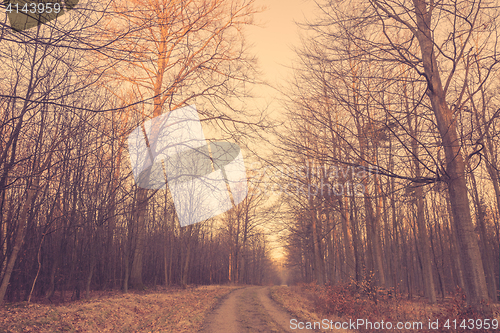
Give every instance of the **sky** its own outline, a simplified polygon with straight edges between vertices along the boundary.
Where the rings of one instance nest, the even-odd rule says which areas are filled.
[[[299,29],[295,22],[304,22],[305,18],[311,19],[315,13],[316,5],[313,0],[256,0],[257,7],[267,7],[262,13],[256,14],[255,19],[256,26],[247,27],[245,31],[247,42],[253,46],[250,51],[257,57],[259,68],[263,75],[262,79],[275,87],[286,86],[286,81],[292,74],[290,67],[295,57],[294,47],[300,46]],[[256,98],[252,101],[259,107],[268,106],[273,117],[282,119],[278,92],[271,87],[259,86],[252,91]],[[271,236],[271,256],[278,261],[283,260],[284,256],[281,245],[275,238]],[[259,142],[259,151],[262,155],[264,145]]]
[[[295,22],[303,22],[305,17],[312,18],[315,11],[316,5],[313,0],[257,0],[255,4],[259,7],[267,7],[262,13],[256,14],[255,19],[256,26],[246,28],[246,37],[248,42],[253,45],[252,51],[257,56],[259,67],[263,74],[266,81],[273,85],[282,85],[291,72],[288,68],[295,56],[292,46],[299,46],[300,42],[298,28]],[[258,92],[264,98],[271,98],[277,94],[272,89],[268,88]]]

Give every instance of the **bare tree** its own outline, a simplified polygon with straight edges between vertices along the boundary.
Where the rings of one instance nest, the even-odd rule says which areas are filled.
[[[357,125],[358,145],[344,136],[344,140],[360,161],[342,161],[346,164],[378,167],[378,174],[407,180],[417,184],[428,184],[442,181],[447,184],[451,210],[456,230],[468,304],[477,305],[488,298],[484,271],[469,204],[465,155],[466,148],[461,139],[461,129],[457,118],[474,95],[491,80],[498,63],[496,28],[498,24],[498,7],[492,2],[456,2],[410,1],[402,3],[375,0],[365,3],[354,1],[328,1],[322,4],[323,18],[307,26],[318,37],[307,45],[302,58],[305,70],[304,74],[318,83],[308,84],[309,92],[304,84],[305,80],[300,83],[308,102],[321,95],[326,87],[338,107],[351,110],[354,124],[362,118],[364,123]],[[402,96],[392,88],[400,85],[413,86],[413,110],[428,108],[433,113],[434,123],[428,123],[425,132],[417,133],[413,130],[417,120],[405,121],[392,96]],[[402,151],[412,158],[417,171],[416,175],[407,175],[404,170],[396,172],[388,168],[387,160],[380,159],[376,148],[387,133],[394,136],[400,142]],[[372,214],[372,204],[365,203],[367,227],[371,227],[375,243],[381,239],[373,232],[380,225],[371,216],[379,218],[378,214]],[[422,200],[417,198],[419,228],[423,247],[426,242]],[[328,127],[326,120],[306,105],[311,110],[308,121]],[[444,156],[443,163],[438,159],[433,158],[427,142],[442,149]],[[467,95],[468,83],[474,67],[480,72],[475,75],[475,88]],[[423,249],[424,275],[429,276],[430,257]],[[325,154],[320,159],[335,162],[331,154]],[[374,176],[374,190],[379,193],[378,176]],[[426,153],[420,157],[415,142]],[[430,289],[427,293],[430,300],[436,299]],[[425,175],[419,175],[419,167],[425,168]],[[381,202],[376,200],[376,210],[381,208]],[[341,125],[346,128],[352,124],[346,121]],[[382,267],[375,261],[380,272]]]

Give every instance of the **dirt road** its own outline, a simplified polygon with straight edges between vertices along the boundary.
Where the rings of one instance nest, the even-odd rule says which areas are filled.
[[[293,332],[298,330],[290,330],[290,321],[293,317],[269,297],[269,287],[252,286],[236,290],[229,294],[209,316],[201,332],[206,333],[227,333],[264,332],[268,333],[273,332]],[[303,329],[299,332],[315,332],[315,331]]]

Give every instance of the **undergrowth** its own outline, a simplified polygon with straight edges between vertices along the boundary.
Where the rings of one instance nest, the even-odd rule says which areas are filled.
[[[436,332],[487,332],[499,331],[493,329],[491,324],[494,319],[500,324],[497,305],[483,304],[474,308],[467,305],[463,292],[459,290],[450,298],[432,305],[423,300],[409,300],[401,294],[395,294],[393,290],[379,290],[375,288],[368,282],[358,284],[354,283],[343,285],[331,285],[320,287],[314,284],[302,284],[292,288],[297,292],[307,296],[314,304],[315,312],[323,316],[334,315],[344,321],[363,319],[372,323],[378,322],[391,323],[395,325],[399,322],[413,324],[412,328],[400,331]],[[377,330],[362,326],[357,328],[360,332],[387,331],[398,332],[393,326],[393,330],[383,329]],[[485,329],[483,325],[485,323],[484,319],[489,319],[490,329]],[[421,329],[413,329],[417,326],[412,323],[422,323]],[[430,329],[428,323],[434,323]],[[474,319],[473,325],[469,320]]]

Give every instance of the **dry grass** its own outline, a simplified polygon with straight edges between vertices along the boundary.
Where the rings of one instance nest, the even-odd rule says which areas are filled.
[[[305,319],[310,320],[318,320],[320,319],[315,311],[314,302],[309,298],[304,295],[298,287],[273,286],[271,289],[271,298],[277,302],[281,305],[297,318]]]
[[[200,328],[207,313],[211,311],[219,299],[227,294],[235,288],[230,286],[204,286],[196,288],[171,292],[157,292],[146,294],[124,294],[55,306],[51,305],[29,304],[24,303],[12,304],[0,309],[0,332],[114,332],[195,332]]]
[[[282,306],[291,313],[293,317],[301,321],[317,322],[326,319],[336,322],[340,320],[338,316],[323,313],[317,310],[315,300],[308,291],[302,287],[296,286],[289,287],[283,286],[273,286],[271,289],[271,298]],[[341,329],[333,331],[337,332],[354,332],[351,330],[346,330]],[[333,330],[320,330],[323,332],[330,332]]]
[[[395,298],[381,295],[375,300],[372,295],[357,291],[353,286],[342,286],[320,287],[313,284],[304,284],[299,286],[289,287],[273,287],[271,293],[272,298],[278,302],[299,319],[306,321],[320,321],[325,318],[335,322],[362,319],[374,322],[390,322],[395,324],[399,322],[406,323],[420,322],[425,326],[418,332],[445,332],[456,331],[442,327],[447,319],[456,319],[459,323],[464,319],[472,318],[477,319],[496,319],[500,322],[500,308],[498,304],[491,304],[488,312],[481,313],[473,311],[465,305],[462,295],[457,294],[453,297],[432,305],[427,303],[424,299],[410,300],[399,297]],[[439,330],[428,329],[429,320],[439,320]],[[457,327],[457,332],[483,332],[488,331],[483,329],[469,329],[464,330]],[[372,330],[361,327],[359,332],[371,332]]]

